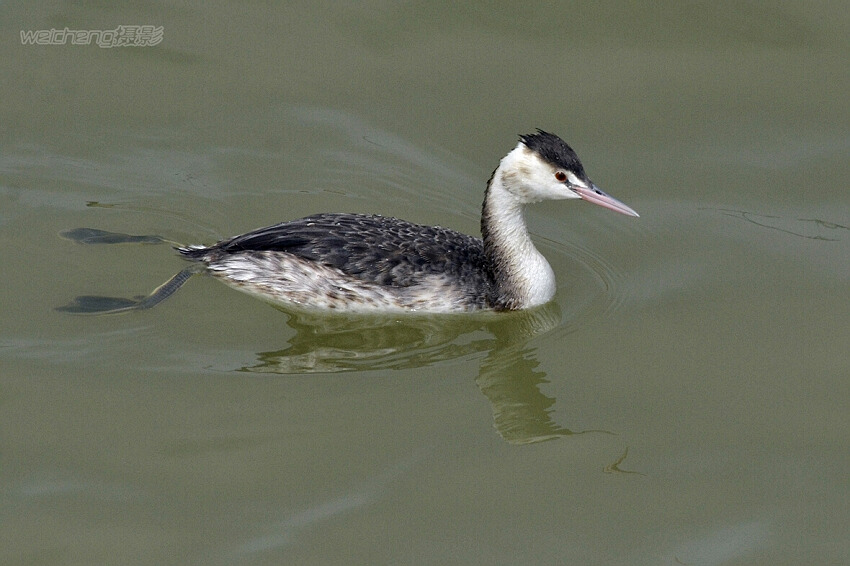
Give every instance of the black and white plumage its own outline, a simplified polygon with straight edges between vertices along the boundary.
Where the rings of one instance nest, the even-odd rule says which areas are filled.
[[[543,200],[581,198],[625,214],[638,216],[633,210],[599,190],[588,178],[575,152],[557,136],[540,131],[520,137],[520,143],[500,162],[487,184],[482,212],[481,239],[444,228],[420,225],[390,217],[337,213],[319,214],[263,228],[205,247],[177,248],[187,258],[205,263],[208,271],[234,287],[277,303],[351,311],[389,310],[394,311],[453,312],[485,309],[508,310],[529,308],[549,302],[555,292],[554,272],[530,240],[523,216],[524,205]]]

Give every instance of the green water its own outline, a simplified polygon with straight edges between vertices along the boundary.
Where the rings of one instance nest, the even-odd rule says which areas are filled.
[[[0,241],[4,273],[0,309],[0,564],[614,564],[763,565],[842,564],[850,561],[850,418],[850,260],[850,213],[847,204],[850,143],[850,23],[844,3],[662,3],[653,8],[594,2],[567,7],[488,2],[440,9],[394,2],[344,5],[253,3],[213,4],[46,2],[0,6]],[[476,233],[485,180],[519,135],[540,127],[560,134],[576,149],[595,183],[642,214],[638,220],[575,201],[537,205],[527,211],[532,233],[559,278],[555,302],[536,312],[504,316],[337,319],[293,316],[201,276],[154,310],[105,317],[72,316],[53,309],[82,294],[130,297],[148,292],[186,266],[166,245],[79,245],[58,235],[78,226],[199,244],[322,210],[379,213]],[[142,24],[164,27],[157,46],[21,45],[21,30],[107,30]]]

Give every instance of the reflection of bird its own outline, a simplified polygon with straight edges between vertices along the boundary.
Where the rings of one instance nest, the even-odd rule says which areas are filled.
[[[443,312],[485,309],[508,310],[533,307],[548,302],[555,293],[555,278],[552,269],[530,240],[523,216],[523,205],[544,200],[581,198],[627,215],[638,216],[635,211],[598,189],[588,178],[576,154],[563,140],[552,134],[541,131],[521,137],[517,146],[500,163],[487,184],[481,222],[483,240],[443,228],[419,225],[393,218],[352,214],[319,214],[249,232],[207,247],[179,247],[184,257],[204,263],[210,272],[235,287],[271,301],[292,306],[317,307],[357,312],[373,310]]]

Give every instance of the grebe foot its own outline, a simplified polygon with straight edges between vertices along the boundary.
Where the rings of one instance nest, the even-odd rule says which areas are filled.
[[[135,299],[88,295],[78,296],[69,304],[55,308],[56,311],[74,314],[115,314],[152,308],[169,297],[175,292],[193,276],[201,270],[194,266],[184,269],[175,275],[148,295]]]

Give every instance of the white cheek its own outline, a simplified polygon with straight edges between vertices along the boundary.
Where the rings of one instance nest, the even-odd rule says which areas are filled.
[[[546,199],[563,199],[570,198],[569,193],[571,193],[562,182],[557,181],[554,175],[538,175],[535,180],[540,197]]]
[[[558,182],[553,182],[547,187],[547,191],[549,194],[548,198],[560,200],[578,198],[578,195],[568,188],[564,183]]]

